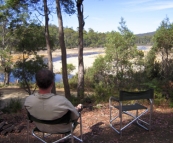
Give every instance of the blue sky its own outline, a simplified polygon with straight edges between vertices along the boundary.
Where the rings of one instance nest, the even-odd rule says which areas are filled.
[[[118,28],[121,17],[123,17],[126,22],[127,27],[135,34],[137,34],[151,32],[155,31],[160,25],[161,21],[167,17],[168,17],[171,23],[173,22],[173,0],[84,0],[84,17],[86,17],[85,21],[85,25],[84,29],[88,31],[89,28],[91,28],[95,31],[102,32],[118,31],[117,26]],[[76,30],[78,26],[78,22],[77,15],[69,16],[67,14],[63,13],[63,23],[64,27],[71,27],[75,30]],[[52,20],[51,17],[49,22],[54,24],[57,25],[57,22],[56,15]]]

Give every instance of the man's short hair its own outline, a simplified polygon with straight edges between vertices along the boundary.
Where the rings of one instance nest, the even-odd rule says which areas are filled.
[[[39,88],[46,89],[49,87],[50,87],[50,86],[54,81],[54,73],[51,71],[47,69],[41,69],[43,70],[39,70],[36,74],[35,76],[36,82]]]

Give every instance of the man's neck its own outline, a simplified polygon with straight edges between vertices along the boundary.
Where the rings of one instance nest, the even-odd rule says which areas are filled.
[[[50,89],[39,89],[38,93],[40,94],[44,94],[51,93]]]

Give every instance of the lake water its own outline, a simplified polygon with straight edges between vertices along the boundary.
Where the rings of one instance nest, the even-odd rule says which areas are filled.
[[[61,82],[62,80],[62,75],[60,74],[55,74],[55,82]],[[10,81],[11,83],[15,83],[17,80],[18,79],[14,77],[12,73],[11,73],[10,77]],[[88,53],[83,53],[84,56],[96,54],[102,53],[100,52],[90,52]],[[147,50],[147,47],[145,46],[137,46],[137,49],[140,50]],[[74,57],[78,57],[78,54],[67,54],[67,58]],[[61,56],[57,56],[59,57],[54,57],[53,60],[53,62],[60,61],[61,60]],[[0,75],[0,82],[3,82],[4,76],[1,72]],[[69,78],[72,78],[74,76],[72,75],[68,75]],[[45,61],[46,62],[47,62],[46,58]]]
[[[55,82],[61,82],[62,80],[62,75],[60,74],[55,74]],[[14,77],[12,73],[10,75],[10,81],[11,83],[15,83],[17,80],[18,79]],[[99,54],[101,52],[91,52],[87,53],[83,53],[84,56],[96,54]],[[53,60],[53,62],[60,61],[61,60],[61,56],[57,56],[59,57],[55,57],[51,60]],[[67,58],[74,57],[78,57],[78,54],[67,54]],[[3,82],[4,76],[4,74],[2,73],[0,73],[0,82]],[[72,75],[68,75],[68,78],[72,78],[74,76]],[[45,58],[45,63],[47,61]]]
[[[137,49],[140,50],[147,50],[147,47],[145,46],[137,46]]]

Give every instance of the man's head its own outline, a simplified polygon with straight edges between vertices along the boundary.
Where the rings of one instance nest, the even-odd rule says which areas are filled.
[[[43,70],[38,71],[35,76],[36,82],[39,88],[44,89],[46,89],[50,87],[54,81],[54,73],[52,71],[45,69],[41,69]]]

